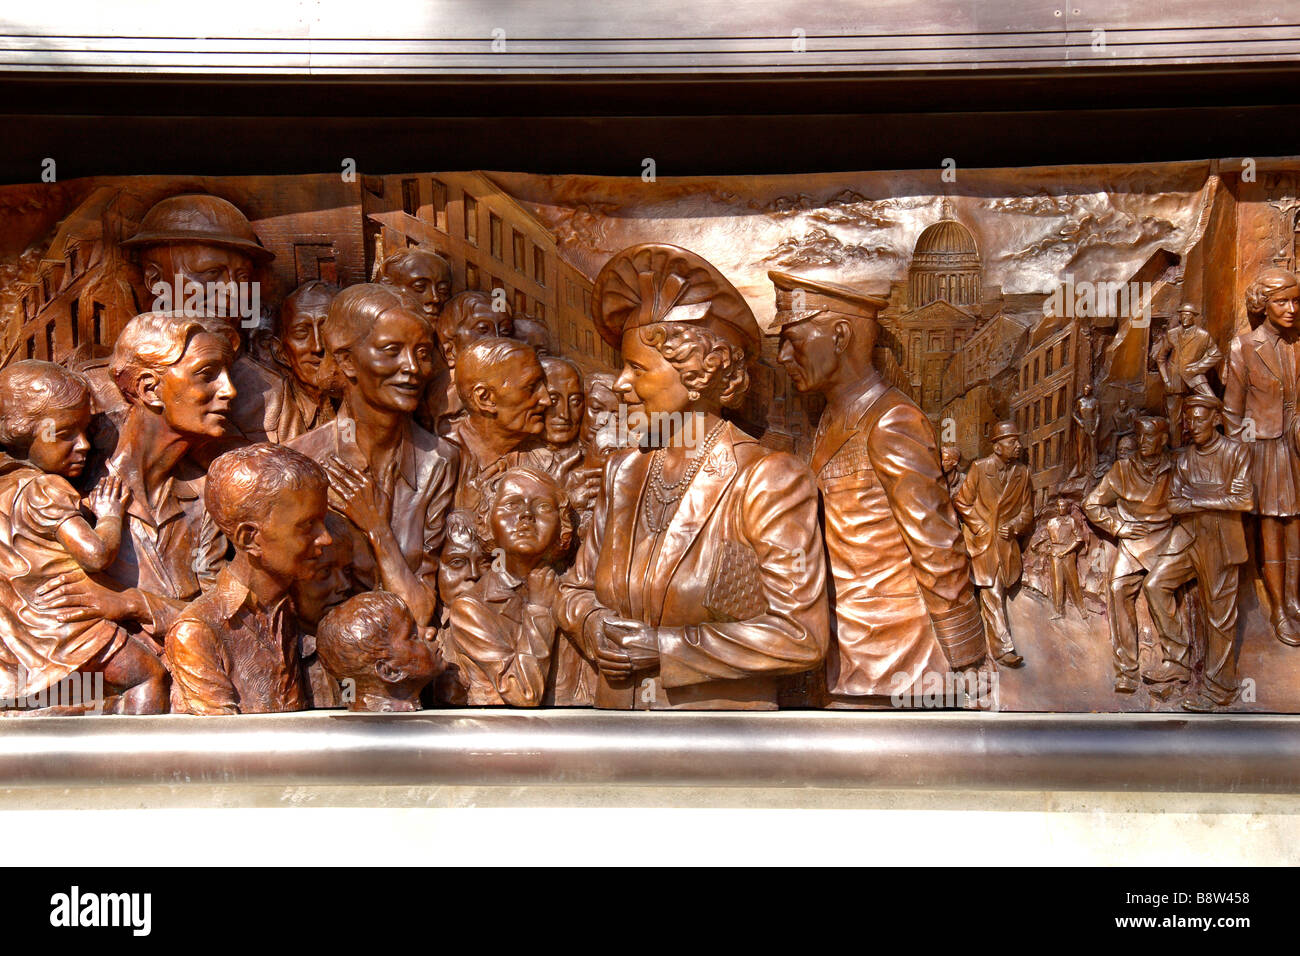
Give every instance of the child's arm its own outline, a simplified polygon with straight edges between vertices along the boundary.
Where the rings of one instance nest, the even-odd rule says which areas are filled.
[[[115,559],[121,542],[122,516],[129,493],[117,475],[108,475],[98,483],[86,500],[88,506],[97,516],[96,526],[92,529],[88,522],[79,515],[64,521],[57,530],[57,539],[79,565],[88,572],[98,572],[107,568]]]

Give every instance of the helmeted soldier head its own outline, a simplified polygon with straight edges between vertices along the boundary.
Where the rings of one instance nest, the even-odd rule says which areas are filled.
[[[123,242],[123,246],[137,251],[145,286],[152,294],[160,284],[188,291],[194,284],[205,289],[206,313],[232,315],[228,297],[223,301],[210,293],[231,283],[251,283],[257,280],[257,268],[275,257],[263,246],[246,216],[229,201],[210,194],[183,194],[162,199],[147,212],[135,234]],[[178,301],[172,308],[181,308]]]

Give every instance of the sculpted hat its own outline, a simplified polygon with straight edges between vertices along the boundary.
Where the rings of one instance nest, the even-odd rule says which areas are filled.
[[[1212,395],[1207,395],[1198,392],[1194,392],[1183,399],[1183,406],[1184,410],[1192,407],[1206,407],[1218,411],[1222,409],[1222,402],[1216,397]]]
[[[248,220],[240,210],[228,201],[209,194],[185,194],[162,199],[146,213],[136,233],[121,244],[128,247],[138,248],[167,243],[201,243],[229,248],[245,253],[258,262],[268,261],[275,256],[262,245]]]
[[[1015,421],[1003,421],[996,424],[992,432],[991,441],[995,443],[1002,439],[1010,437],[1020,437],[1020,430]]]
[[[624,331],[660,323],[681,322],[708,328],[744,350],[748,360],[758,357],[762,334],[747,301],[715,267],[694,252],[666,243],[642,243],[617,252],[601,270],[595,283],[593,301],[593,321],[602,338],[616,349],[620,347]]]
[[[776,320],[780,328],[805,320],[825,312],[832,312],[848,316],[874,318],[888,302],[886,298],[860,292],[834,283],[803,277],[780,271],[769,271],[768,276],[776,288]]]

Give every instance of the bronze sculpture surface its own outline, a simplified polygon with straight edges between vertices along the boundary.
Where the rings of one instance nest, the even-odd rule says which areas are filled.
[[[710,709],[959,707],[953,683],[991,683],[990,703],[1008,710],[1300,710],[1300,454],[1297,250],[1300,166],[1271,160],[1257,183],[1207,165],[973,171],[943,196],[918,172],[646,181],[514,174],[438,173],[433,205],[409,202],[426,187],[249,178],[126,177],[65,187],[1,187],[0,228],[23,253],[0,261],[0,699],[45,694],[79,675],[104,679],[106,712],[236,713],[330,707],[377,710],[472,706]],[[293,486],[253,495],[263,465]],[[276,537],[291,504],[310,528]],[[328,510],[315,531],[317,489]]]

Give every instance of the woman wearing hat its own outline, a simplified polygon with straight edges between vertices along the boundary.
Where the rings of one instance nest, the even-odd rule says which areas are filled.
[[[749,384],[748,365],[758,354],[761,332],[744,298],[714,267],[687,249],[650,242],[623,250],[606,263],[595,286],[595,322],[603,338],[622,351],[623,367],[615,383],[629,424],[648,423],[631,447],[613,456],[606,467],[590,531],[562,587],[556,615],[562,628],[600,671],[594,706],[606,708],[775,709],[778,677],[812,670],[822,664],[829,640],[825,566],[813,476],[796,457],[768,449],[721,417],[724,409],[738,406]]]

